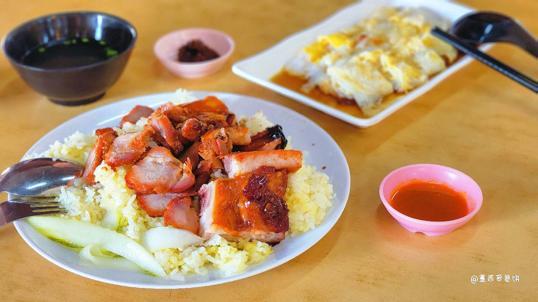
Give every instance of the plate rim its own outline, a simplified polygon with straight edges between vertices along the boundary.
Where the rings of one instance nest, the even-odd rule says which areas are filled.
[[[330,23],[340,14],[352,9],[358,9],[362,5],[366,5],[371,2],[376,3],[372,0],[365,0],[348,5],[336,11],[319,22],[287,36],[283,38],[275,44],[263,50],[234,63],[232,67],[233,73],[247,80],[278,93],[317,110],[358,127],[365,128],[375,125],[396,112],[436,86],[443,80],[457,71],[469,64],[473,59],[464,54],[459,60],[448,67],[444,70],[429,78],[429,80],[398,99],[379,112],[372,116],[364,118],[355,116],[341,110],[334,108],[300,93],[275,83],[269,80],[250,73],[244,69],[244,65],[255,62],[260,57],[269,53],[275,49],[304,34],[310,31],[314,31]],[[447,0],[436,0],[441,5],[445,5],[459,8],[467,11],[466,14],[476,11],[474,8],[460,3]],[[489,50],[492,45],[484,45],[479,48],[483,51]],[[387,4],[378,4],[379,7]]]
[[[342,200],[342,204],[339,208],[335,208],[335,218],[331,221],[322,229],[319,237],[307,244],[303,248],[292,252],[287,256],[274,260],[273,265],[260,266],[248,271],[212,280],[205,280],[192,283],[174,284],[155,284],[119,281],[112,279],[80,271],[54,258],[43,250],[28,237],[23,229],[23,225],[29,225],[25,220],[18,220],[13,223],[16,230],[19,235],[27,245],[31,247],[35,252],[50,262],[67,271],[82,277],[109,284],[133,288],[158,289],[182,289],[204,287],[222,284],[248,278],[278,267],[299,256],[311,248],[325,237],[334,227],[341,217],[349,199],[351,186],[351,175],[348,163],[344,153],[337,142],[322,128],[316,123],[305,116],[288,107],[253,96],[242,94],[216,91],[196,90],[189,90],[194,96],[211,94],[218,95],[240,97],[245,97],[259,101],[271,107],[287,110],[298,117],[309,122],[315,127],[324,135],[335,144],[337,153],[347,169],[345,175],[344,195]],[[34,143],[21,158],[28,156],[35,147],[44,141],[66,123],[82,118],[87,115],[92,115],[96,111],[116,105],[126,104],[131,102],[135,102],[137,99],[155,97],[163,98],[166,96],[174,97],[174,92],[162,92],[129,97],[118,101],[105,104],[88,111],[79,114],[63,122],[49,131]],[[321,225],[315,228],[321,228]]]

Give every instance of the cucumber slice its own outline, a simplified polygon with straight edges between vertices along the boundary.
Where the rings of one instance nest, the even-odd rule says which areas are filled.
[[[174,248],[183,249],[188,246],[195,244],[201,243],[203,241],[202,238],[196,235],[189,231],[184,230],[170,227],[155,227],[145,232],[143,236],[143,244],[149,251],[154,252],[161,249],[170,248]]]
[[[32,216],[26,220],[36,229],[46,236],[74,246],[83,247],[90,245],[96,245],[115,254],[122,256],[136,264],[145,271],[157,276],[165,276],[164,270],[155,259],[144,247],[128,237],[100,226],[88,223],[60,217],[48,216]]]
[[[99,246],[91,244],[85,247],[80,250],[79,254],[81,258],[86,260],[96,266],[103,268],[108,268],[124,270],[133,271],[138,271],[139,267],[132,262],[122,257],[116,256],[112,257],[104,253],[108,251],[103,251]]]

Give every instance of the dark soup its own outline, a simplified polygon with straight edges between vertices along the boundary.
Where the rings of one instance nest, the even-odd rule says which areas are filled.
[[[118,55],[118,51],[109,46],[105,41],[97,40],[89,38],[76,38],[58,41],[55,41],[45,44],[40,45],[32,49],[23,56],[22,63],[28,65],[40,68],[55,69],[84,66],[96,63]]]

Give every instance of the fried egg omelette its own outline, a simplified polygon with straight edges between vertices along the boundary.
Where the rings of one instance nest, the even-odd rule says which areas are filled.
[[[364,113],[368,114],[385,96],[394,92],[403,93],[410,91],[427,81],[429,77],[443,70],[457,58],[457,51],[453,47],[434,37],[430,33],[431,28],[435,26],[446,29],[449,23],[429,11],[418,8],[407,8],[385,7],[377,11],[370,17],[350,27],[335,33],[320,36],[312,43],[303,48],[285,65],[284,70],[290,74],[307,80],[301,89],[306,92],[318,88],[325,93],[340,98],[354,100]]]

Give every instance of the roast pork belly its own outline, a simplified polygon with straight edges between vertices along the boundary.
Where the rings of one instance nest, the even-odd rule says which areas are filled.
[[[284,169],[290,172],[294,172],[301,168],[302,164],[302,152],[295,150],[264,150],[260,151],[255,151],[231,153],[223,156],[222,159],[225,169],[229,177],[232,178],[236,176],[252,172],[262,167],[273,167],[279,170]]]
[[[277,171],[273,168],[263,168],[258,171],[233,178],[220,178],[202,186],[199,192],[201,200],[201,213],[200,220],[201,236],[208,237],[217,234],[229,239],[239,238],[252,239],[273,243],[279,242],[285,238],[285,234],[289,227],[288,209],[283,197],[286,191],[288,175],[286,171]]]

